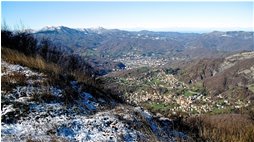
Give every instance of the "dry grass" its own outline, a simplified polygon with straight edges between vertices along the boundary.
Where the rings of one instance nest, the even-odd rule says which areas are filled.
[[[211,116],[207,115],[195,117],[192,117],[187,120],[187,124],[194,130],[198,130],[198,136],[202,138],[202,139],[206,141],[227,142],[253,142],[254,140],[254,122],[250,117],[246,115],[236,114],[224,114],[222,115],[213,115]]]
[[[78,69],[75,69],[71,71],[68,71],[69,68],[67,67],[62,67],[61,65],[57,64],[51,62],[51,63],[46,62],[42,57],[38,56],[29,56],[22,53],[18,51],[11,49],[3,47],[1,49],[2,55],[2,59],[10,63],[16,64],[20,64],[24,66],[28,67],[32,69],[38,70],[39,72],[43,72],[48,74],[49,75],[51,74],[52,79],[55,80],[59,81],[59,79],[54,79],[59,77],[59,75],[68,75],[74,77],[73,79],[77,80],[78,82],[82,82],[90,85],[94,85],[96,80],[87,73],[83,71],[79,71]]]
[[[55,64],[51,63],[47,63],[44,59],[39,56],[34,57],[30,56],[28,56],[22,53],[15,50],[14,50],[7,48],[2,47],[1,49],[2,55],[2,59],[8,62],[16,64],[20,64],[26,66],[30,68],[39,70],[40,71],[53,73],[58,74],[61,70],[61,68]]]
[[[51,137],[49,141],[52,142],[67,142],[69,141],[65,139],[54,135],[49,136]],[[45,142],[45,140],[38,140],[35,138],[30,137],[25,141],[28,142]]]
[[[6,75],[1,77],[1,86],[2,84],[1,88],[2,86],[1,90],[10,91],[14,88],[16,87],[14,86],[25,85],[26,83],[26,76],[23,74],[16,72],[12,73],[14,74]]]
[[[1,79],[2,83],[6,83],[21,84],[25,84],[26,82],[26,78],[25,74],[23,74],[18,72],[14,72],[11,74],[2,76]]]
[[[47,63],[42,57],[38,56],[29,56],[15,50],[7,48],[3,48],[1,49],[2,55],[2,59],[10,63],[15,64],[19,64],[38,71],[43,72],[47,74],[48,78],[40,84],[38,85],[49,86],[54,85],[58,85],[62,87],[64,91],[63,90],[64,97],[66,104],[71,104],[74,100],[78,99],[78,92],[77,92],[72,88],[68,86],[65,86],[72,80],[76,80],[80,82],[83,82],[92,84],[93,80],[88,76],[80,71],[64,71],[67,69],[60,67],[62,66],[52,63]],[[3,86],[6,90],[10,90],[17,85],[25,85],[27,79],[24,74],[18,73],[16,74],[10,75],[2,77],[1,81]],[[46,92],[46,93],[41,96],[39,97],[41,98],[33,98],[38,101],[52,100],[56,99],[53,96]],[[2,70],[5,71],[4,67]]]

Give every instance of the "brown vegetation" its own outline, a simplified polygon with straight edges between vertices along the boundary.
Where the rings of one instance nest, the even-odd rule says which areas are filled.
[[[254,60],[254,58],[250,58],[252,59],[247,59],[243,61],[240,61],[233,66],[219,73],[212,77],[204,79],[204,85],[210,93],[211,94],[217,94],[222,93],[227,90],[232,88],[241,87],[239,86],[247,88],[246,86],[250,83],[253,82],[253,78],[248,77],[246,74],[239,74],[240,71],[245,69],[249,69],[253,66]],[[245,94],[241,94],[239,95],[243,95]]]
[[[44,72],[53,73],[57,74],[60,73],[61,69],[58,65],[51,63],[47,63],[42,57],[38,56],[32,57],[34,56],[28,56],[22,53],[15,50],[3,47],[1,49],[2,55],[2,59],[8,62],[16,64],[20,64],[28,67],[34,69]]]
[[[207,78],[216,75],[213,73],[218,72],[219,66],[219,64],[223,61],[220,57],[219,59],[206,59],[190,61],[184,64],[185,63],[181,63],[184,65],[178,65],[184,70],[182,70],[180,75],[180,79],[187,83],[190,83],[190,79],[192,83],[197,82],[203,80]]]
[[[1,79],[1,88],[2,86],[1,90],[9,91],[16,86],[21,85],[25,85],[26,83],[26,78],[24,74],[22,74],[14,72],[13,74],[6,76],[2,76]]]
[[[187,126],[192,130],[189,132],[193,132],[197,134],[196,139],[201,138],[201,140],[205,141],[224,142],[250,142],[254,141],[254,136],[253,138],[254,130],[254,122],[248,115],[236,114],[223,114],[221,115],[205,115],[193,117],[188,118],[185,122],[184,121],[186,127]]]

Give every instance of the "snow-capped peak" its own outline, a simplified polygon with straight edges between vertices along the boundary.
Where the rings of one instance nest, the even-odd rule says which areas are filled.
[[[63,27],[61,26],[45,26],[47,27],[43,27],[40,31],[50,31],[59,30]]]
[[[98,34],[100,34],[108,30],[102,27],[97,27],[95,28],[88,28],[87,31],[94,32]]]

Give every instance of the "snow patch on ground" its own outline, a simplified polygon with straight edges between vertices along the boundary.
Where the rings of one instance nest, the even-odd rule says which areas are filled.
[[[14,109],[12,104],[10,105],[8,105],[2,108],[1,113],[1,115],[4,115],[10,112],[12,112],[16,110]]]
[[[89,141],[93,142],[98,141],[116,141],[122,137],[125,141],[137,141],[138,137],[141,133],[131,128],[126,124],[117,118],[111,111],[99,112],[97,114],[90,116],[83,115],[79,115],[74,112],[69,112],[59,113],[64,108],[59,104],[43,105],[31,105],[31,113],[26,118],[22,118],[18,123],[12,124],[6,124],[2,123],[2,141],[8,141],[12,140],[19,141],[25,141],[31,136],[37,140],[46,141],[50,141],[49,133],[55,134],[56,136],[61,137],[70,141]],[[50,109],[56,109],[53,113]],[[75,115],[70,115],[70,113],[74,113]]]
[[[38,73],[30,70],[29,68],[21,66],[22,65],[14,64],[10,64],[4,61],[1,61],[1,64],[2,68],[5,68],[5,71],[1,73],[1,76],[8,75],[8,74],[12,74],[14,72],[19,72],[26,75],[26,77],[33,76],[46,76],[42,73]]]

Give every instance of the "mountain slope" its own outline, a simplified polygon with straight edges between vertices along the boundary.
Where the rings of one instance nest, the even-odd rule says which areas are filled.
[[[251,87],[254,81],[253,71],[254,65],[254,52],[243,52],[228,56],[224,58],[212,59],[205,59],[188,62],[187,64],[183,64],[182,66],[177,66],[182,69],[179,75],[179,78],[187,83],[192,83],[203,82],[204,86],[210,94],[214,95],[225,94],[234,94],[238,96],[248,97],[249,96],[253,96],[253,92]],[[238,92],[240,91],[234,93],[234,90],[238,89],[242,91]]]
[[[2,108],[1,119],[1,133],[2,141],[77,141],[125,141],[129,142],[134,141],[144,141],[148,140],[159,141],[174,141],[178,138],[183,139],[187,139],[187,136],[172,129],[172,122],[168,119],[161,117],[155,117],[146,110],[141,108],[117,103],[117,101],[111,98],[106,95],[102,96],[97,94],[92,94],[88,92],[75,80],[63,80],[66,84],[63,89],[61,86],[48,83],[53,78],[49,78],[47,74],[37,72],[22,66],[8,63],[2,60],[1,63],[2,81],[5,85],[1,89],[1,104]],[[70,96],[75,97],[75,99],[70,102],[69,101]]]
[[[102,56],[110,58],[114,58],[121,57],[128,55],[138,55],[149,56],[153,53],[154,56],[159,57],[166,57],[171,56],[168,58],[177,57],[190,58],[202,57],[206,55],[215,55],[218,53],[241,51],[245,50],[252,51],[254,50],[254,42],[253,44],[254,37],[253,32],[231,31],[233,32],[214,32],[202,34],[190,33],[162,32],[143,31],[135,32],[125,31],[114,29],[110,30],[101,28],[97,29],[73,29],[66,27],[60,26],[62,27],[49,28],[45,28],[33,34],[39,39],[43,38],[47,38],[57,45],[69,49],[76,53],[80,53],[85,54],[87,51],[92,52],[91,56]],[[202,53],[201,57],[198,53]],[[192,50],[193,52],[188,52]],[[204,50],[206,52],[201,52]]]

